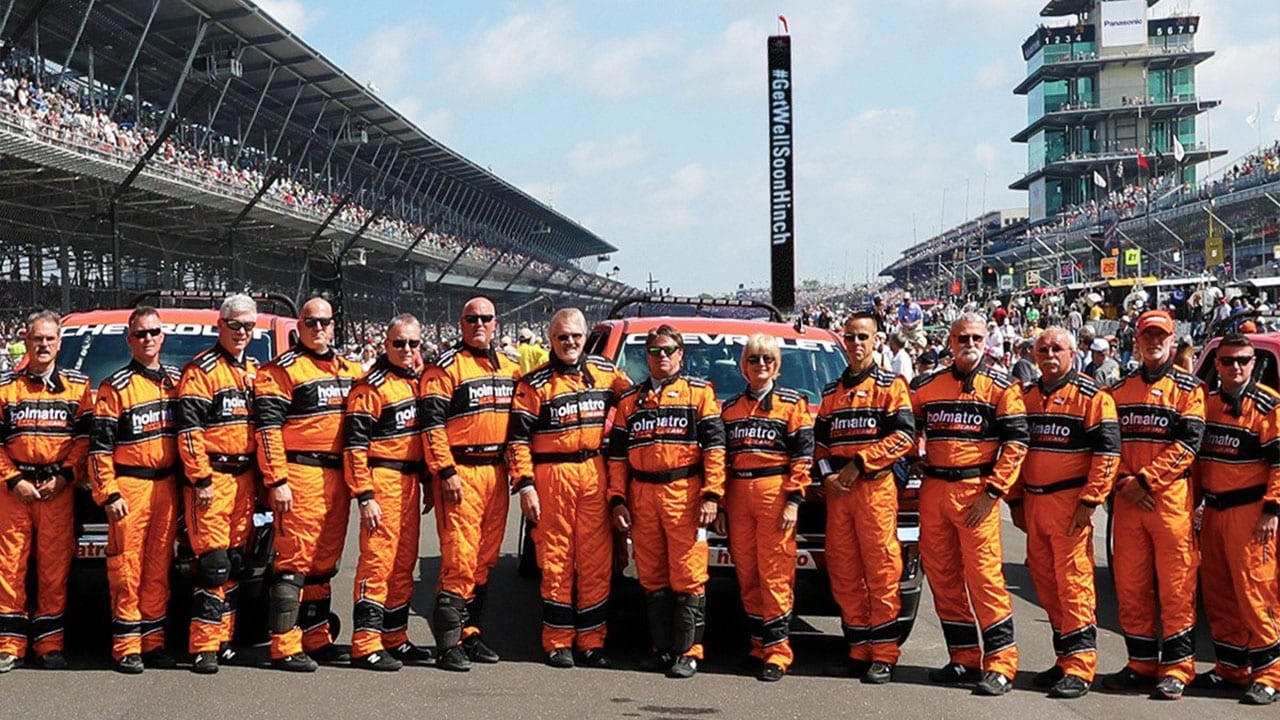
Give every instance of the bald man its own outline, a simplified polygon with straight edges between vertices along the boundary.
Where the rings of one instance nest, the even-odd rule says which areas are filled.
[[[319,662],[347,662],[351,654],[333,644],[328,621],[331,594],[330,581],[335,574],[345,541],[351,501],[343,472],[341,427],[345,398],[362,373],[360,364],[347,361],[331,347],[335,323],[331,305],[320,297],[305,302],[298,320],[299,343],[262,367],[255,387],[254,414],[258,459],[275,519],[274,547],[276,554],[270,600],[271,657],[274,668],[295,672],[314,672]]]
[[[434,480],[432,489],[442,556],[434,621],[439,655],[436,666],[450,671],[468,671],[472,662],[495,663],[501,658],[481,637],[481,619],[489,574],[497,562],[509,508],[509,497],[506,453],[508,422],[515,386],[520,374],[518,366],[492,346],[497,320],[493,302],[480,296],[465,303],[460,319],[461,340],[425,369],[420,386],[420,426],[423,432],[425,462]]]

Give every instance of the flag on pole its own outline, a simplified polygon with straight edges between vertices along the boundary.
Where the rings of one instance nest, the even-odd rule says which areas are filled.
[[[1105,178],[1096,170],[1093,173],[1093,180],[1096,186],[1103,188],[1107,188],[1107,182]]]
[[[1280,105],[1278,105],[1273,118],[1273,122],[1280,123]]]
[[[1137,160],[1137,165],[1140,169],[1145,170],[1149,170],[1150,168],[1149,164],[1145,156],[1142,151],[1138,151]]]
[[[1177,162],[1180,163],[1185,159],[1186,152],[1184,147],[1178,138],[1174,136],[1173,141],[1173,154]]]
[[[1256,111],[1248,116],[1245,121],[1251,127],[1256,127],[1258,123],[1258,112]]]

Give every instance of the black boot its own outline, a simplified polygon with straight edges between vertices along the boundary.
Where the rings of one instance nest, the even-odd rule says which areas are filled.
[[[672,623],[674,615],[676,596],[669,588],[663,589],[646,594],[646,607],[649,627],[654,648],[657,654],[670,653],[673,643],[673,630]]]

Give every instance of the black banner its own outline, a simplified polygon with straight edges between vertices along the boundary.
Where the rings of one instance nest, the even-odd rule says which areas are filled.
[[[794,252],[793,153],[793,136],[791,54],[790,36],[782,35],[768,37],[770,234],[772,279],[771,288],[772,303],[784,312],[793,311],[795,303]]]

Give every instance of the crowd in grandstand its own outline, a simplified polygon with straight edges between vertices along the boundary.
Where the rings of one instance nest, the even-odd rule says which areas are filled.
[[[0,115],[21,127],[29,135],[68,144],[131,164],[137,161],[158,136],[155,130],[131,116],[135,107],[130,103],[121,103],[115,116],[109,115],[104,102],[90,103],[90,96],[79,87],[55,82],[44,85],[17,62],[0,68]],[[240,149],[233,140],[194,126],[187,126],[167,139],[151,162],[176,172],[186,179],[251,198],[265,180],[264,155],[260,150]],[[323,220],[344,197],[327,178],[309,177],[307,168],[298,167],[295,176],[281,178],[269,188],[263,200]],[[573,271],[505,249],[478,242],[469,246],[466,257],[486,265],[497,262],[515,270],[528,264],[528,272],[565,282]],[[468,232],[444,220],[424,234],[419,246],[455,255],[469,244]],[[428,228],[384,210],[365,232],[381,233],[404,245],[412,243]],[[375,210],[353,199],[341,208],[333,221],[338,226],[354,230],[366,223]]]

